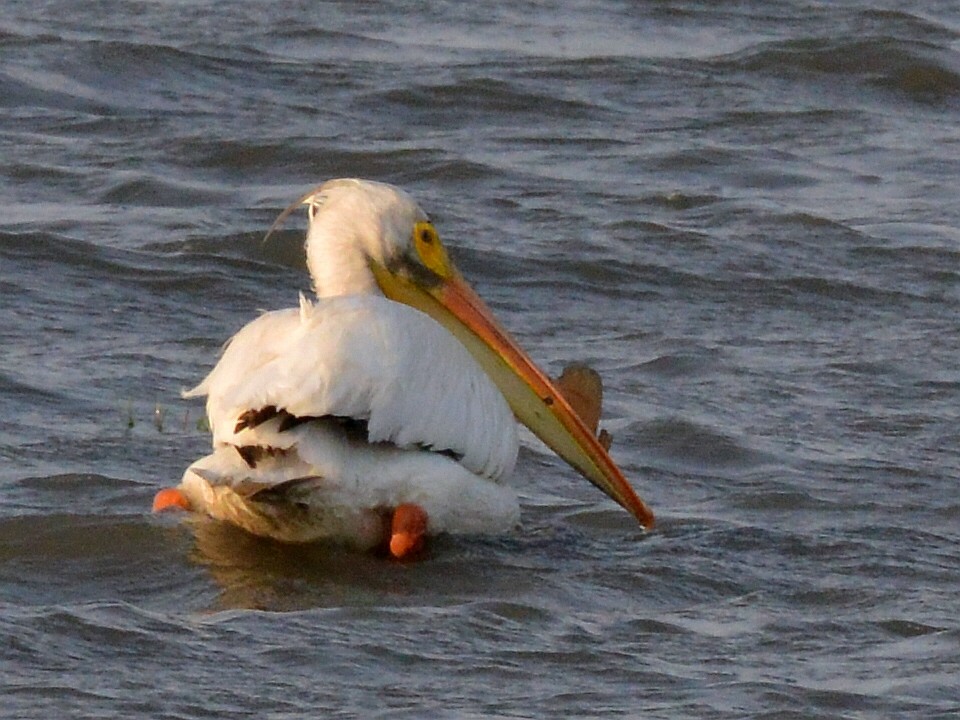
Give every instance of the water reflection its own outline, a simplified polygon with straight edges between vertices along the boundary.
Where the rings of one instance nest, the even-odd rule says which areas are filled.
[[[414,565],[404,565],[376,555],[358,552],[328,543],[290,545],[256,537],[232,526],[203,518],[187,522],[195,539],[188,558],[207,569],[220,591],[216,609],[254,609],[283,611],[332,606],[377,605],[394,602],[408,594],[411,586],[410,575],[422,575],[427,571]]]

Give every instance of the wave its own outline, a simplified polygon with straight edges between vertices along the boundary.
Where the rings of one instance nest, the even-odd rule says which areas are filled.
[[[454,112],[459,115],[467,111],[474,113],[487,113],[532,114],[539,117],[545,114],[574,118],[579,117],[589,117],[598,110],[594,104],[578,100],[565,99],[539,92],[511,81],[477,78],[447,84],[427,85],[388,91],[371,96],[370,100],[378,104],[387,103],[419,111],[426,106],[439,117]]]
[[[954,53],[939,45],[923,41],[882,35],[864,38],[832,37],[815,37],[766,43],[721,59],[719,64],[733,69],[789,77],[805,77],[813,79],[827,77],[851,80],[866,87],[883,88],[923,102],[953,100],[960,94],[960,65]]]
[[[302,240],[290,234],[278,234],[264,247],[262,232],[257,231],[235,236],[201,236],[149,244],[139,250],[115,248],[62,235],[42,232],[0,233],[0,258],[10,270],[6,282],[11,284],[10,292],[31,292],[17,280],[35,275],[82,280],[82,284],[101,282],[115,288],[127,287],[148,291],[182,291],[197,295],[225,282],[249,281],[261,287],[265,277],[287,277],[288,268],[302,268]],[[60,298],[66,301],[71,295],[61,287]]]
[[[725,469],[736,468],[742,470],[752,468],[766,460],[762,455],[736,439],[705,426],[681,419],[662,419],[631,427],[623,440],[644,448],[644,454],[660,462],[665,462],[671,467],[689,467],[701,469]]]

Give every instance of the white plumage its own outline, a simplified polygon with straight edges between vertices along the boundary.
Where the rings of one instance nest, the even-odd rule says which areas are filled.
[[[374,295],[352,295],[325,299],[313,304],[302,296],[300,308],[266,313],[243,328],[231,339],[219,363],[201,384],[187,393],[187,397],[208,395],[207,411],[215,445],[290,447],[291,437],[260,426],[235,432],[236,420],[247,410],[274,406],[298,417],[333,416],[367,421],[369,441],[389,443],[402,448],[452,452],[469,471],[489,480],[498,480],[512,471],[518,448],[516,423],[503,397],[459,342],[436,322],[417,310]]]
[[[330,538],[370,547],[380,539],[381,513],[402,503],[416,503],[428,511],[431,532],[502,532],[518,523],[519,509],[514,491],[497,483],[514,469],[518,447],[516,420],[503,397],[466,350],[448,331],[422,312],[381,296],[363,259],[367,253],[388,254],[393,236],[384,234],[384,225],[409,226],[399,231],[406,240],[418,218],[426,217],[405,194],[378,184],[334,181],[312,211],[307,243],[313,279],[320,298],[313,303],[301,295],[299,308],[267,312],[244,327],[229,341],[216,367],[186,397],[207,396],[207,413],[215,452],[188,467],[180,487],[194,507],[259,534],[290,542]],[[272,408],[283,413],[247,427],[237,427],[244,414]],[[285,429],[283,423],[291,417],[310,420]],[[372,214],[366,203],[370,191],[379,204]],[[346,427],[341,419],[357,421]]]
[[[558,388],[519,347],[457,272],[428,217],[404,191],[384,184],[358,180],[332,180],[309,193],[279,216],[278,224],[299,204],[308,205],[307,264],[318,300],[300,299],[300,307],[265,313],[233,336],[216,366],[187,397],[206,395],[214,451],[187,468],[179,488],[157,493],[154,508],[184,507],[232,522],[256,534],[287,541],[334,539],[370,547],[389,540],[390,552],[399,557],[415,551],[424,533],[500,533],[516,525],[520,511],[515,493],[498,482],[514,469],[518,445],[515,415],[569,463],[650,528],[654,517]]]

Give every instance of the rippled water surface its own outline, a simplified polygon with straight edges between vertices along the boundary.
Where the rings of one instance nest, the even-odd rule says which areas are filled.
[[[590,2],[575,3],[13,2],[0,11],[0,711],[2,717],[366,717],[953,718],[960,710],[960,503],[960,201],[960,15],[954,2]],[[441,539],[422,563],[401,565],[332,548],[283,548],[223,527],[150,516],[150,497],[207,448],[199,404],[178,398],[209,369],[223,340],[261,309],[291,306],[307,284],[296,222],[264,246],[262,236],[282,206],[325,178],[347,175],[384,180],[409,188],[431,213],[464,272],[533,355],[554,373],[568,360],[589,361],[605,378],[613,455],[658,515],[659,529],[645,536],[626,514],[526,436],[515,478],[523,503],[523,532],[499,539]]]

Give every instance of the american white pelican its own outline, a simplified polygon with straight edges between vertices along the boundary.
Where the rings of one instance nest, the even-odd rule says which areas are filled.
[[[520,516],[516,494],[499,482],[513,470],[518,450],[516,418],[525,424],[553,450],[649,528],[654,515],[638,497],[604,449],[551,380],[524,353],[456,270],[426,213],[402,190],[382,183],[341,178],[323,183],[285,210],[271,232],[300,204],[308,206],[307,261],[317,301],[301,297],[299,308],[267,312],[244,327],[229,342],[215,368],[187,397],[207,396],[206,410],[213,435],[213,452],[187,468],[179,487],[158,492],[154,508],[183,507],[234,523],[255,534],[293,542],[333,539],[368,548],[385,544],[397,558],[416,552],[427,533],[502,533],[515,527]]]

